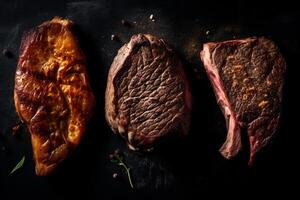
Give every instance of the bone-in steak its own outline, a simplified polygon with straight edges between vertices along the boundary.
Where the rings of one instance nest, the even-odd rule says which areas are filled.
[[[71,29],[72,22],[57,17],[52,20],[44,23],[32,31],[24,35],[20,50],[20,55],[15,78],[14,100],[17,112],[22,121],[26,124],[30,132],[37,175],[47,175],[62,161],[66,158],[72,149],[77,146],[84,132],[93,107],[95,103],[93,94],[90,87],[85,66],[85,58]]]
[[[217,101],[221,108],[226,119],[228,131],[226,141],[223,145],[220,150],[223,156],[229,159],[235,156],[242,149],[241,136],[241,130],[245,129],[248,135],[250,146],[250,154],[249,165],[251,165],[257,152],[269,142],[277,131],[279,122],[282,93],[282,89],[286,64],[277,46],[270,40],[263,37],[255,37],[246,39],[204,44],[203,49],[200,55],[204,65],[205,69],[214,89]]]
[[[190,90],[181,62],[171,49],[166,45],[164,41],[153,36],[144,34],[139,34],[133,36],[128,44],[126,44],[120,49],[111,66],[109,73],[107,85],[105,107],[107,120],[114,132],[123,136],[131,149],[144,151],[151,150],[158,141],[168,135],[172,135],[178,133],[185,136],[188,132],[190,120],[190,113],[192,101]]]

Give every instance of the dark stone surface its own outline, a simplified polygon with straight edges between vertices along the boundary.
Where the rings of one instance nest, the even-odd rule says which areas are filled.
[[[298,158],[296,119],[297,109],[297,77],[298,59],[300,55],[299,33],[299,8],[296,4],[287,1],[263,5],[261,1],[221,1],[167,1],[155,0],[142,2],[138,0],[120,1],[113,0],[91,1],[38,1],[12,0],[0,3],[0,50],[7,49],[14,55],[9,57],[0,54],[0,143],[1,147],[0,156],[0,199],[68,199],[82,197],[86,199],[190,199],[200,199],[207,195],[229,197],[242,193],[248,197],[262,193],[270,195],[284,194],[288,196],[293,194],[295,186],[292,181],[297,181],[298,172],[296,163]],[[71,18],[76,24],[76,30],[83,50],[87,57],[89,74],[97,102],[95,114],[79,147],[73,155],[67,160],[49,177],[35,177],[30,140],[27,130],[23,128],[19,136],[12,136],[12,128],[18,121],[13,102],[13,92],[14,78],[21,36],[25,32],[56,15]],[[165,39],[185,61],[186,70],[192,83],[194,102],[193,116],[190,135],[181,141],[172,141],[148,155],[141,155],[128,151],[122,139],[112,133],[104,119],[104,93],[106,85],[106,78],[110,64],[123,42],[127,42],[131,36],[140,32],[149,33]],[[225,123],[221,111],[216,103],[212,89],[200,62],[199,51],[204,42],[246,37],[256,35],[270,37],[279,47],[287,62],[287,75],[284,93],[281,131],[271,145],[258,155],[256,162],[250,170],[247,166],[247,149],[232,161],[227,161],[220,156],[218,149],[224,141],[226,133]],[[125,152],[125,159],[132,170],[134,183],[136,190],[131,189],[124,174],[119,167],[108,161],[108,155],[117,148]],[[8,174],[24,154],[26,158],[24,167],[12,175]],[[122,18],[132,23],[130,27],[122,25]],[[119,37],[120,41],[110,41],[112,33]],[[113,179],[112,174],[116,172],[120,175],[120,179]],[[195,78],[194,68],[198,71],[199,80]],[[149,20],[150,14],[154,15],[155,22]]]

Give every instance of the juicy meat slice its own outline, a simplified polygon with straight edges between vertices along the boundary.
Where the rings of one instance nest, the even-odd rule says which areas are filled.
[[[145,34],[133,35],[129,43],[125,44],[119,51],[112,64],[109,72],[106,91],[105,102],[106,119],[115,133],[118,133],[126,139],[129,147],[134,150],[148,151],[152,149],[157,142],[166,136],[175,134],[184,135],[188,134],[192,101],[189,84],[186,78],[181,62],[171,49],[166,45],[164,41],[153,36]]]
[[[22,40],[19,59],[15,77],[14,97],[16,110],[20,118],[27,126],[30,131],[34,157],[36,165],[36,175],[47,175],[62,161],[66,158],[72,149],[77,146],[85,130],[93,108],[95,103],[94,97],[89,83],[85,63],[85,58],[80,48],[77,40],[71,31],[72,22],[68,20],[55,17],[53,20],[45,22],[32,31],[24,35]]]
[[[250,144],[250,153],[249,166],[253,163],[256,153],[267,144],[278,130],[282,93],[282,89],[286,67],[285,61],[276,45],[270,40],[263,37],[254,37],[245,39],[203,44],[203,49],[200,54],[200,56],[204,64],[205,69],[213,87],[218,102],[226,119],[228,131],[227,138],[220,151],[225,158],[229,159],[235,156],[242,148],[241,137],[241,129],[246,130]]]

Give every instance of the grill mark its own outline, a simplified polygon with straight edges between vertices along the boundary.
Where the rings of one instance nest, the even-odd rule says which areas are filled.
[[[57,85],[71,85],[72,87],[72,84],[63,83],[61,80],[58,80],[52,77],[47,76],[41,72],[37,71],[30,70],[28,67],[19,67],[18,71],[21,71],[21,74],[18,76],[23,76],[21,75],[26,74],[35,79],[39,81],[43,81],[55,83]],[[81,84],[79,85],[81,90],[90,91],[91,91],[91,88],[87,87],[89,86],[81,85]]]
[[[57,82],[56,79],[55,79],[51,77],[47,76],[41,72],[32,70],[30,68],[26,67],[19,67],[19,69],[17,69],[23,73],[21,74],[27,74],[34,78],[35,79],[45,81]]]
[[[69,98],[75,98],[82,102],[82,97],[87,97],[80,95],[82,91],[88,93],[87,99],[83,99],[92,106],[85,106],[82,110],[90,114],[94,103],[94,97],[90,86],[83,53],[79,47],[78,42],[71,29],[72,22],[66,20],[62,23],[58,22],[59,18],[55,20],[46,22],[34,29],[29,33],[23,36],[19,60],[15,77],[15,103],[17,111],[20,117],[24,119],[22,115],[26,117],[26,124],[32,136],[35,164],[36,162],[36,173],[39,175],[47,175],[55,168],[58,163],[65,159],[71,150],[68,145],[64,145],[66,142],[65,133],[68,127],[67,120],[72,117],[69,108],[71,105],[73,110],[82,109],[66,103],[66,95],[61,91],[66,85],[74,91],[74,95]],[[64,40],[69,41],[77,48],[71,49],[63,44],[63,52],[59,49],[60,56],[54,55],[56,47],[47,40],[48,36],[54,37],[54,42],[56,42],[56,36],[66,36],[66,38],[58,38]],[[81,127],[86,127],[86,121],[77,121]],[[64,113],[66,110],[68,113],[61,115],[65,118],[60,118],[56,114]],[[83,135],[83,128],[80,127],[79,136]],[[77,73],[81,75],[80,81],[77,76]],[[57,90],[51,89],[54,84]],[[76,67],[77,64],[83,64],[83,66]],[[33,115],[38,117],[32,121]],[[48,135],[49,129],[53,134]],[[48,102],[48,97],[52,99]],[[66,65],[62,66],[63,61]],[[75,76],[74,81],[71,77]],[[57,112],[50,113],[52,110]],[[67,53],[70,51],[70,57]],[[46,135],[41,134],[43,131]],[[53,96],[49,96],[52,92]]]
[[[19,90],[16,90],[16,93],[18,97],[19,101],[19,103],[27,107],[36,108],[38,108],[40,103],[41,102],[33,99],[32,99],[30,95],[29,94]]]

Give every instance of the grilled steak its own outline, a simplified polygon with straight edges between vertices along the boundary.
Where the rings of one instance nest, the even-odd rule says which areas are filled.
[[[72,23],[71,21],[56,17],[51,21],[47,21],[32,31],[24,35],[22,40],[18,65],[16,70],[14,96],[16,110],[20,118],[27,126],[30,132],[37,175],[47,175],[62,161],[67,157],[71,150],[77,146],[86,128],[95,100],[88,81],[85,63],[85,58],[71,29]]]
[[[164,41],[153,36],[144,34],[133,35],[128,45],[127,43],[120,49],[111,66],[109,73],[106,91],[106,99],[105,104],[106,118],[112,129],[116,133],[118,133],[126,139],[129,146],[132,150],[148,151],[152,149],[156,143],[166,136],[175,134],[184,135],[188,134],[190,119],[190,112],[192,103],[190,89],[181,62],[170,48],[166,45]]]
[[[270,40],[263,37],[254,37],[246,39],[204,44],[203,50],[200,54],[203,63],[208,76],[214,89],[217,101],[221,108],[226,119],[228,131],[227,138],[220,151],[225,158],[229,159],[235,156],[242,148],[241,137],[242,128],[248,135],[250,146],[250,153],[249,166],[253,163],[256,153],[268,143],[277,131],[279,122],[282,93],[282,89],[286,64],[277,46]]]

